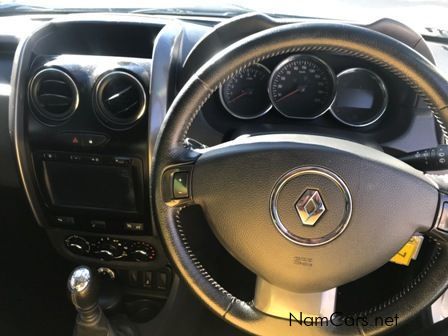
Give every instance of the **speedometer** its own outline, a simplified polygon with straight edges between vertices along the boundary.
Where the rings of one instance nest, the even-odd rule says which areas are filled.
[[[271,75],[269,87],[269,95],[273,104],[278,111],[288,118],[313,119],[318,117],[327,111],[334,99],[335,93],[335,75],[329,66],[323,61],[315,56],[307,55],[294,55],[286,59],[278,65]]]

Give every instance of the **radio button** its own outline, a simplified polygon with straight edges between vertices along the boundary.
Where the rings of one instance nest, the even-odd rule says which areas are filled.
[[[144,224],[139,222],[126,222],[125,225],[125,229],[129,231],[143,231],[144,229]]]
[[[106,228],[106,221],[102,220],[91,220],[90,223],[90,228],[96,230],[105,230]]]
[[[64,216],[56,216],[55,219],[55,224],[62,226],[70,226],[75,224],[75,220],[74,217]]]
[[[52,160],[56,160],[58,157],[56,153],[43,153],[42,155],[44,160],[50,161]]]
[[[126,157],[116,157],[114,158],[114,162],[116,165],[123,166],[127,166],[131,163],[131,159]]]
[[[87,159],[87,161],[91,163],[102,163],[102,158],[99,156],[89,156],[85,158]]]
[[[75,154],[69,156],[70,161],[79,162],[83,160],[83,159],[81,155],[73,155]]]

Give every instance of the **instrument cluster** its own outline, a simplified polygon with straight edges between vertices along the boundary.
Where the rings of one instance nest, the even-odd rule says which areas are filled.
[[[225,82],[219,89],[220,100],[225,109],[233,116],[240,119],[255,119],[269,113],[279,113],[287,118],[296,119],[316,119],[329,111],[339,122],[352,127],[365,127],[373,124],[381,118],[385,112],[388,104],[388,92],[383,80],[374,72],[368,69],[360,67],[348,68],[336,74],[332,68],[323,60],[313,55],[297,54],[288,57],[279,63],[272,71],[263,64],[257,63],[244,69]]]

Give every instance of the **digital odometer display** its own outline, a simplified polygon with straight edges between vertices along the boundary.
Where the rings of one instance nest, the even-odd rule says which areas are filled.
[[[347,125],[354,127],[364,127],[372,124],[379,120],[384,113],[388,103],[388,93],[385,85],[382,79],[376,74],[368,69],[360,68],[350,68],[337,75],[337,88],[336,97],[331,107],[331,112],[338,120]]]
[[[333,101],[335,93],[335,75],[329,66],[323,61],[315,56],[307,55],[294,55],[281,62],[272,73],[269,85],[269,95],[272,102],[276,109],[285,116],[289,118],[312,119],[316,118],[327,111]]]

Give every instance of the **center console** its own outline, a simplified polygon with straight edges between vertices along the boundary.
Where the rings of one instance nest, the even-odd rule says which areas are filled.
[[[118,56],[61,54],[56,56],[44,54],[36,56],[30,67],[27,89],[27,135],[35,181],[38,191],[38,203],[42,208],[44,223],[49,229],[50,237],[66,254],[101,262],[116,261],[138,263],[154,263],[160,268],[164,255],[150,238],[154,233],[149,216],[149,180],[147,134],[152,59],[148,58],[137,58]],[[67,234],[63,237],[55,238],[54,229],[62,230]],[[136,236],[122,240],[113,235]],[[92,237],[89,232],[102,235]]]
[[[72,17],[47,23],[26,39],[17,49],[12,78],[12,91],[10,105],[12,116],[10,128],[23,185],[37,222],[45,229],[51,242],[59,253],[77,264],[86,264],[99,270],[119,284],[128,296],[159,300],[167,297],[173,280],[173,274],[153,222],[149,196],[149,188],[152,146],[168,106],[168,95],[166,91],[170,86],[167,70],[172,67],[173,53],[180,30],[168,26],[166,21],[135,16],[96,16],[94,20],[89,17]],[[164,39],[160,37],[162,30],[166,33]]]

